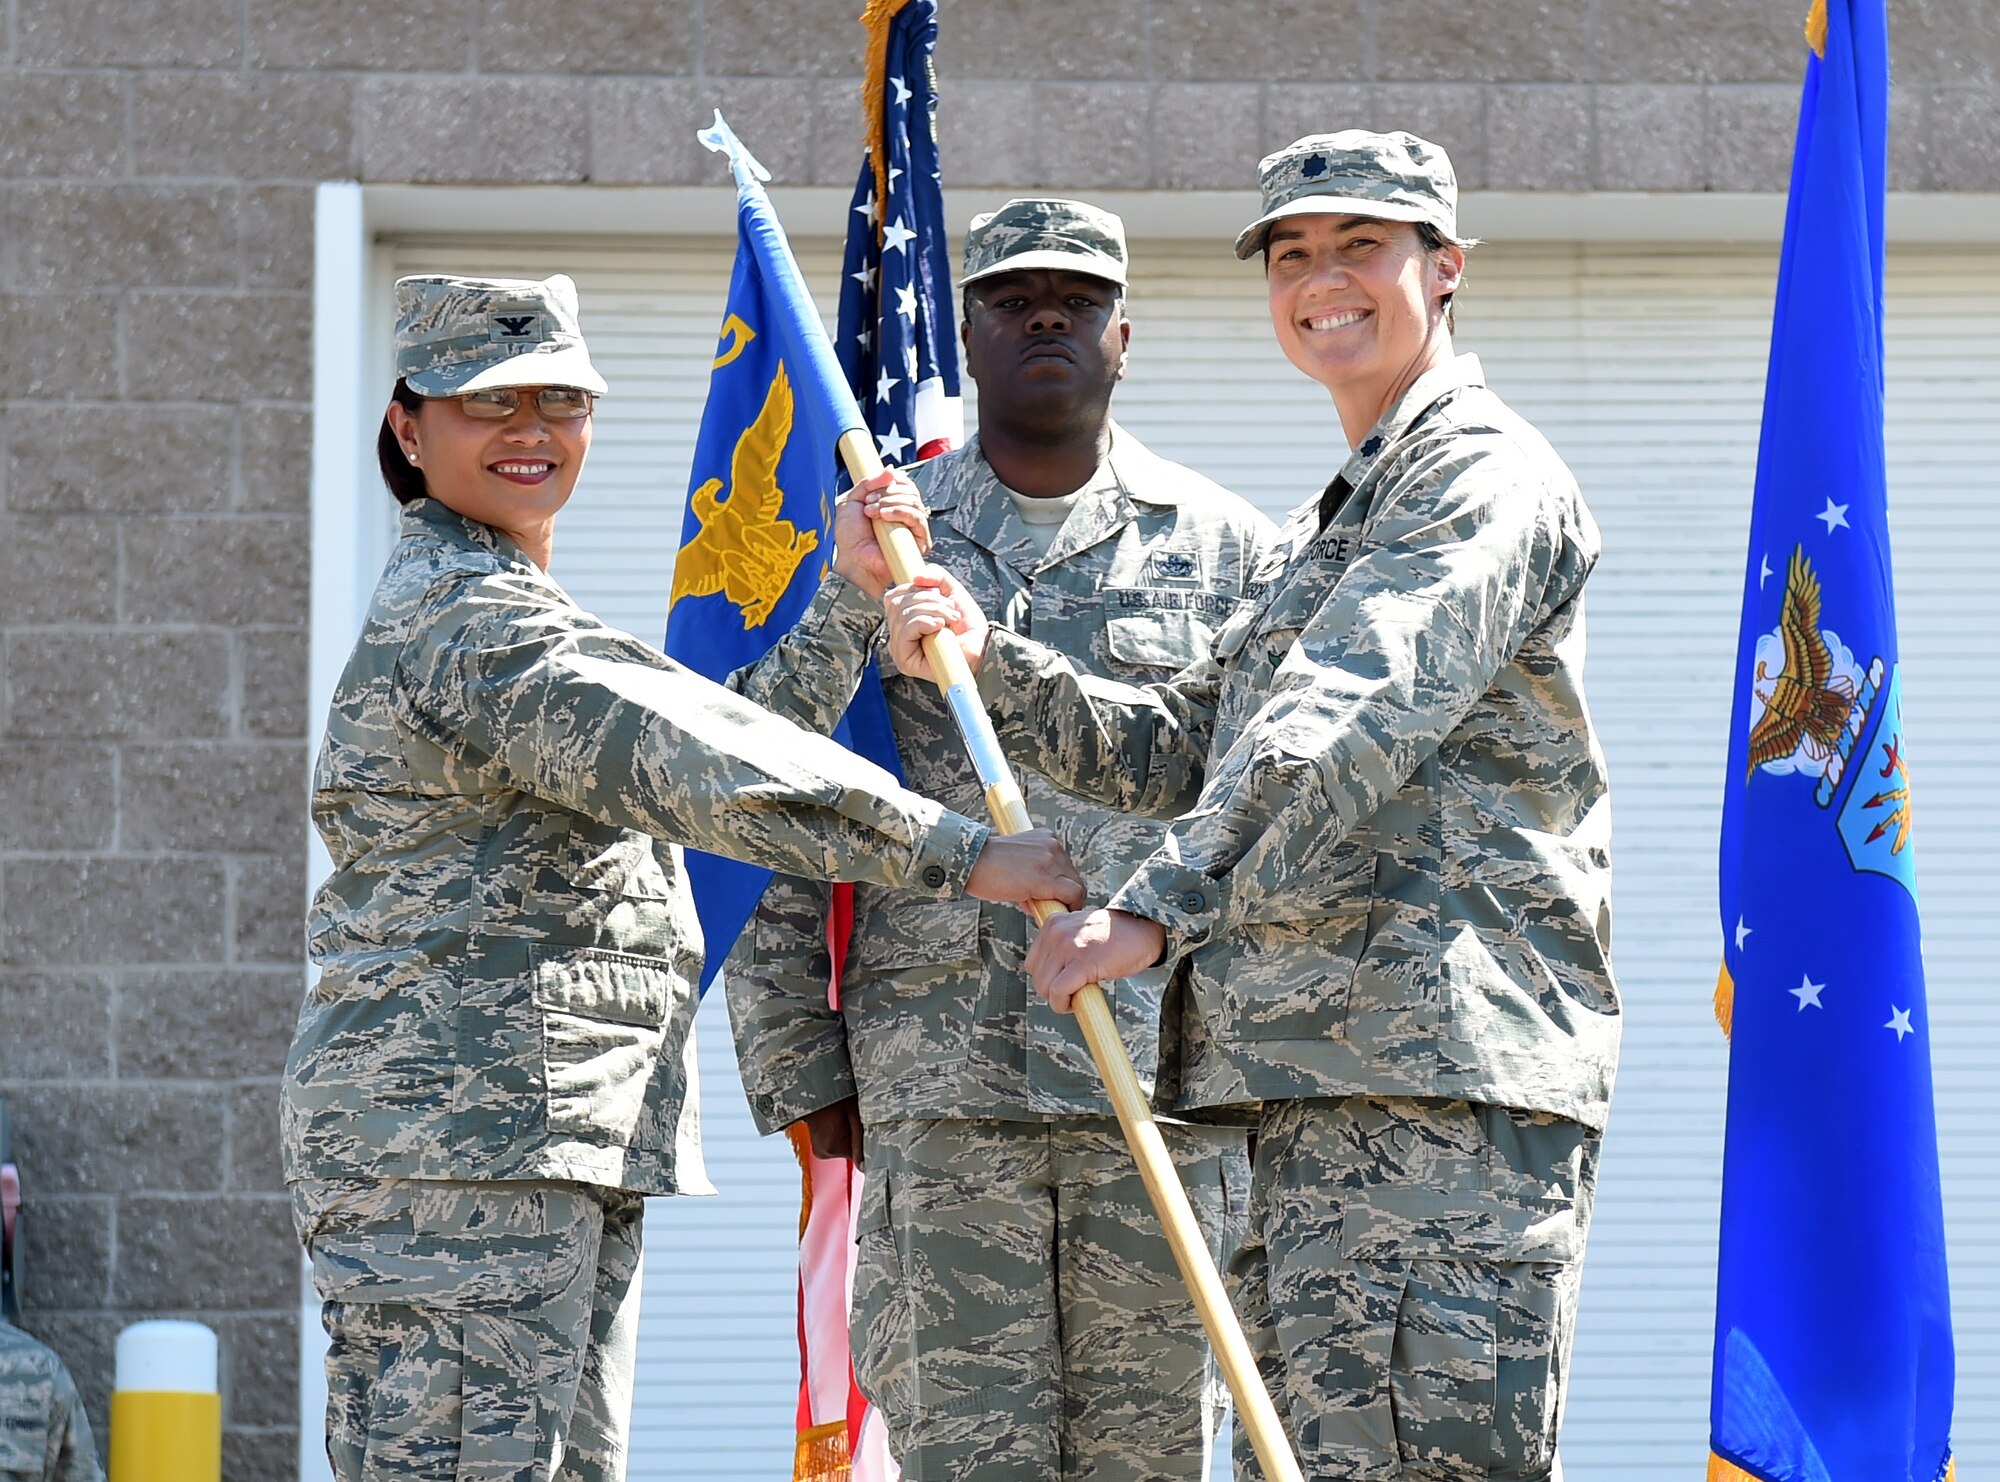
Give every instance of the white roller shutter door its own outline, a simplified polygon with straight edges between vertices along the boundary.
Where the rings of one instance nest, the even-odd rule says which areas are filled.
[[[1713,892],[1716,815],[1775,256],[1768,248],[1530,244],[1476,252],[1459,313],[1459,344],[1483,355],[1492,385],[1544,430],[1572,464],[1605,532],[1606,556],[1591,588],[1589,684],[1616,787],[1616,960],[1628,1007],[1625,1049],[1592,1237],[1564,1453],[1573,1478],[1682,1479],[1701,1465],[1705,1433],[1725,1047],[1708,1011],[1719,941]],[[1901,249],[1890,264],[1890,451],[1908,713],[1918,762],[1919,848],[1959,1354],[1958,1454],[1969,1468],[2000,1466],[2000,1155],[1988,1130],[2000,1112],[2000,1006],[1988,983],[1999,940],[1986,847],[2000,825],[2000,797],[1980,769],[2000,690],[2000,487],[2000,292],[1991,287],[2000,252]],[[796,1387],[792,1257],[798,1182],[786,1145],[750,1132],[719,1000],[700,1014],[706,1142],[720,1200],[660,1202],[651,1210],[633,1477],[783,1477]],[[397,270],[575,275],[594,352],[618,394],[605,401],[589,470],[558,535],[554,570],[583,604],[651,639],[660,633],[693,436],[731,259],[724,239],[423,239],[394,243]],[[1210,243],[1135,242],[1133,369],[1116,402],[1121,421],[1163,454],[1190,462],[1278,515],[1330,478],[1344,450],[1325,394],[1285,365],[1270,339],[1259,272]],[[834,305],[835,243],[796,243],[823,308]]]

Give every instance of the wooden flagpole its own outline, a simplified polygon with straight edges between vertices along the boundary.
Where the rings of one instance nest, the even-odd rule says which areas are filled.
[[[1083,1034],[1234,1400],[1236,1420],[1246,1430],[1267,1482],[1303,1482],[1301,1473],[1133,1067],[1102,989],[1091,983],[1075,995],[1074,1006]],[[987,804],[997,828],[1007,835],[1033,827],[1023,797],[978,696],[975,680],[963,654],[948,633],[925,639],[925,649],[938,685],[954,715],[984,787]],[[922,567],[922,556],[909,529],[882,524],[876,528],[896,582],[906,585]],[[838,444],[841,458],[856,483],[880,473],[884,466],[870,434],[859,430],[843,434]],[[1063,909],[1057,902],[1031,902],[1029,910],[1038,926]]]

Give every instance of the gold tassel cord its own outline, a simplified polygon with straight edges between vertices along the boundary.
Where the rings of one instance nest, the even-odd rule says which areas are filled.
[[[801,1208],[799,1219],[799,1236],[802,1240],[809,1221],[812,1205],[811,1152],[810,1139],[805,1123],[802,1119],[789,1125],[785,1130],[800,1166],[802,1183]]]
[[[885,202],[888,188],[886,150],[883,134],[884,100],[886,91],[887,47],[889,30],[897,14],[908,4],[908,0],[868,0],[858,21],[868,33],[866,45],[866,68],[862,92],[864,139],[874,177],[874,192],[878,208]],[[875,228],[879,241],[886,225],[879,208]]]
[[[1719,967],[1717,983],[1713,995],[1713,1009],[1715,1017],[1726,1039],[1730,1037],[1733,1023],[1733,1008],[1734,988],[1733,979],[1725,963]]]
[[[1764,1480],[1723,1459],[1711,1452],[1708,1459],[1706,1482],[1764,1482]],[[1947,1461],[1942,1482],[1956,1482],[1955,1457]]]
[[[1827,0],[1813,0],[1804,29],[1805,39],[1813,51],[1820,59],[1824,61],[1828,28]]]

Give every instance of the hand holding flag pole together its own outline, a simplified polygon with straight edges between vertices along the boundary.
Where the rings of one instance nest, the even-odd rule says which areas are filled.
[[[1302,1476],[1160,1133],[1101,989],[1094,984],[1077,993],[1074,1007],[1086,1041],[1235,1403],[1236,1414],[1270,1482],[1302,1482]],[[1010,835],[1032,828],[1025,802],[978,696],[976,684],[962,654],[944,634],[925,639],[926,654],[969,751],[997,828]],[[836,439],[839,456],[857,483],[883,472],[884,464],[847,387],[817,316],[808,312],[797,333],[806,363],[791,369],[800,396],[832,404],[842,430]],[[717,113],[713,124],[696,135],[706,147],[727,155],[741,196],[763,195],[760,179],[769,178]],[[895,581],[906,584],[923,568],[921,555],[909,530],[884,524],[877,530]],[[811,301],[780,232],[763,270],[792,279],[786,299],[802,305]],[[1037,901],[1028,906],[1037,925],[1064,908],[1055,902]]]

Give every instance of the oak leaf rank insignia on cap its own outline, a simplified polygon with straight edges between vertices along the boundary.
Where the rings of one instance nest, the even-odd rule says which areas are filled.
[[[1263,215],[1244,228],[1234,243],[1237,258],[1249,258],[1264,249],[1272,223],[1287,216],[1316,213],[1366,216],[1383,220],[1430,223],[1448,240],[1457,241],[1456,176],[1444,148],[1404,131],[1382,134],[1357,129],[1307,136],[1262,159],[1258,172]]]

